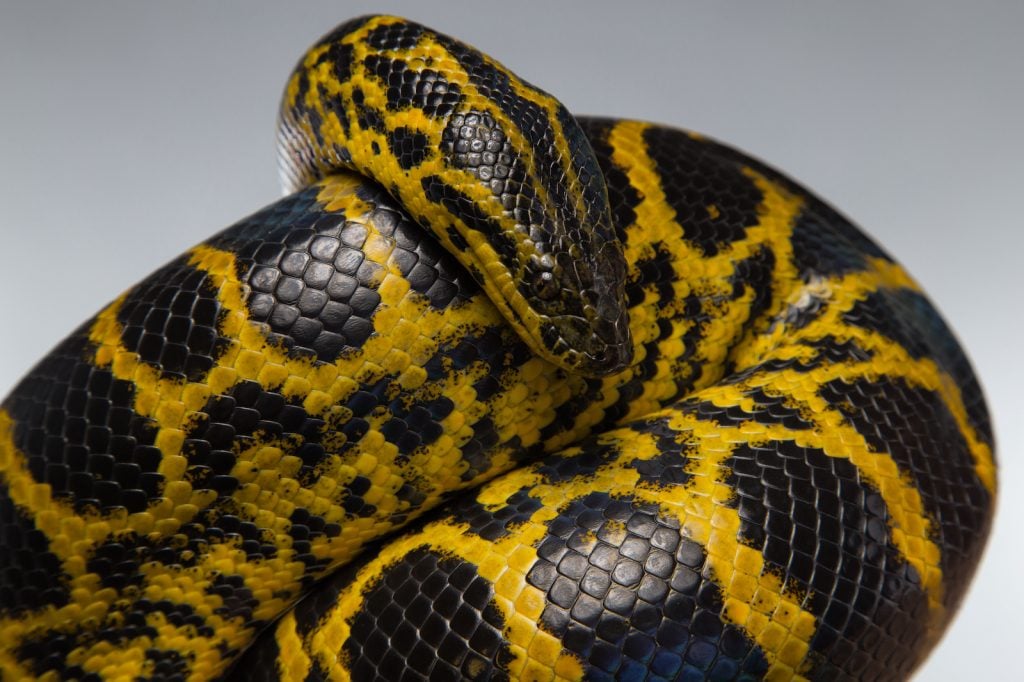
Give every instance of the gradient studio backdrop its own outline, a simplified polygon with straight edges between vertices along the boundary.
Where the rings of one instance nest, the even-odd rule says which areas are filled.
[[[994,411],[1001,462],[1001,508],[988,553],[956,622],[918,680],[1002,679],[1019,664],[1019,615],[1024,607],[1024,544],[1014,535],[1024,517],[1024,472],[1019,451],[1024,446],[1021,321],[1019,273],[1023,231],[1024,140],[1019,129],[1024,107],[1024,5],[1007,2],[909,2],[871,8],[791,2],[730,4],[575,2],[487,3],[348,2],[258,3],[0,2],[0,6],[0,321],[0,394],[4,394],[48,348],[119,292],[183,250],[278,197],[273,137],[277,101],[291,67],[308,44],[343,20],[363,13],[387,11],[416,19],[483,49],[558,97],[574,112],[643,118],[689,127],[737,145],[802,179],[865,228],[911,269],[952,323],[975,363]]]

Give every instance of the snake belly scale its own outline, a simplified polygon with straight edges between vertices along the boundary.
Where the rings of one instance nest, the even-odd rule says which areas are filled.
[[[3,679],[161,680],[734,679],[903,679],[925,658],[954,614],[984,548],[997,492],[994,445],[984,400],[967,358],[923,291],[899,265],[841,215],[783,174],[733,149],[686,131],[630,120],[573,118],[559,102],[460,42],[394,16],[349,21],[310,48],[286,88],[279,133],[286,196],[173,260],[109,304],[60,343],[13,390],[0,407],[0,670]]]

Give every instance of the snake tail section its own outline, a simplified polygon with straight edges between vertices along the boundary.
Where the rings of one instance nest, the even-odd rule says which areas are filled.
[[[279,145],[283,181],[289,192],[336,169],[350,169],[378,181],[417,221],[428,227],[476,278],[506,318],[538,354],[567,369],[596,377],[623,369],[633,355],[623,289],[625,270],[621,244],[612,226],[606,189],[593,152],[575,119],[556,98],[522,80],[493,59],[458,41],[397,16],[368,16],[345,23],[313,46],[300,61],[287,86],[280,114]]]
[[[685,131],[637,121],[581,118],[576,121],[602,182],[625,265],[621,281],[634,356],[621,371],[594,377],[542,358],[438,228],[401,203],[389,182],[347,170],[327,173],[175,258],[101,309],[42,359],[0,404],[0,678],[97,681],[518,679],[523,680],[900,680],[909,676],[937,643],[965,594],[987,540],[998,487],[993,436],[982,392],[963,350],[923,291],[898,263],[836,211],[782,174],[731,148]],[[327,66],[367,61],[372,47],[408,64],[456,50],[434,34],[397,19],[361,19],[322,41]],[[562,145],[560,109],[538,109]],[[407,110],[374,109],[391,131]],[[338,82],[360,83],[351,65]],[[501,80],[518,98],[528,91]]]

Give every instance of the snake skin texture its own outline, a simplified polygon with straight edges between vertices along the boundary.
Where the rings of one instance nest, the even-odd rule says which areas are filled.
[[[283,151],[296,191],[196,246],[121,295],[52,350],[0,404],[0,675],[3,679],[160,680],[609,680],[906,679],[935,645],[964,595],[987,538],[996,496],[994,444],[982,392],[961,347],[918,285],[894,260],[836,211],[775,169],[698,135],[636,120],[576,119],[610,206],[606,237],[621,248],[630,362],[614,372],[575,371],[514,321],[451,237],[451,207],[409,209],[391,180],[325,165],[302,176],[296,150],[317,147],[296,137],[371,117],[381,139],[409,133],[423,110],[444,101],[481,149],[533,109],[510,96],[501,115],[461,108],[465,84],[444,85],[424,55],[447,55],[463,66],[469,84],[512,82],[502,66],[443,35],[391,16],[346,23],[310,50],[325,70],[364,90],[408,89],[409,98],[330,110],[311,93],[302,100],[323,117],[319,127],[295,121]],[[385,70],[353,67],[346,43],[364,44],[393,60]],[[378,145],[375,155],[427,159],[413,147]],[[305,58],[285,95],[285,109],[293,105]],[[491,249],[500,270],[530,279]],[[579,172],[581,152],[554,156]]]
[[[295,189],[338,168],[350,169],[383,184],[416,221],[433,227],[442,244],[468,268],[512,326],[545,358],[572,371],[599,376],[624,368],[632,353],[624,296],[625,266],[621,246],[612,231],[609,202],[598,164],[577,122],[557,99],[525,82],[475,49],[414,23],[386,17],[363,17],[341,25],[309,50],[289,80],[282,106],[279,130],[282,176],[286,189]]]

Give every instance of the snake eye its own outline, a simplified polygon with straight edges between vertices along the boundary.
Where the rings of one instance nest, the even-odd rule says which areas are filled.
[[[544,271],[535,279],[532,287],[535,295],[541,300],[547,301],[556,298],[560,292],[560,288],[553,273],[549,271]]]

